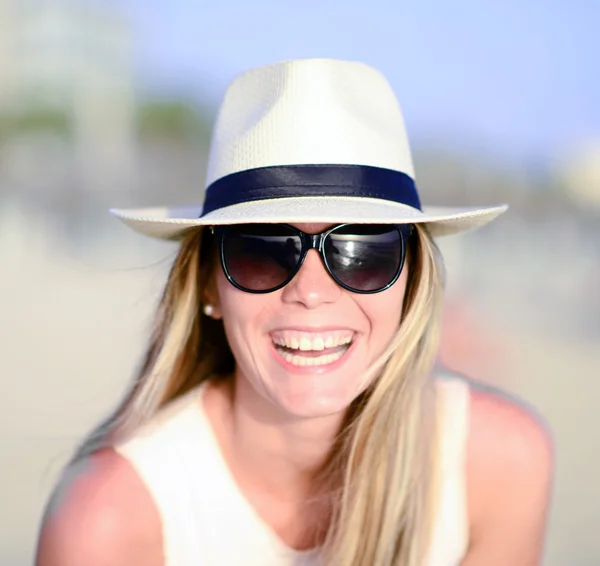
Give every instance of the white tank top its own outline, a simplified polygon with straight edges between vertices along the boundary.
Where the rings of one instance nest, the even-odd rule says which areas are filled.
[[[299,551],[289,548],[259,515],[238,487],[225,461],[199,398],[201,386],[166,406],[131,438],[115,446],[116,451],[130,462],[151,495],[161,518],[165,566],[317,566],[316,551]],[[467,382],[457,377],[443,377],[436,382],[441,399],[442,417],[440,456],[442,487],[427,566],[458,566],[468,547],[468,522],[466,506],[465,453],[468,425],[469,388]]]

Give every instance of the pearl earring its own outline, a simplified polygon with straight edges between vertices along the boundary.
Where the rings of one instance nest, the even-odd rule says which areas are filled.
[[[203,312],[206,316],[211,317],[214,312],[214,308],[212,305],[208,304],[203,307]]]

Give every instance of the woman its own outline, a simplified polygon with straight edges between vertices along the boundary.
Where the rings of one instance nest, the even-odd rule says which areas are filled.
[[[155,329],[141,373],[118,411],[79,450],[48,507],[39,542],[37,566],[197,566],[326,564],[340,566],[530,566],[539,563],[551,482],[552,452],[548,433],[527,410],[499,395],[432,368],[438,342],[442,296],[442,264],[433,237],[482,226],[506,208],[456,209],[420,207],[402,115],[389,84],[378,72],[363,64],[328,60],[300,60],[259,68],[237,77],[226,92],[213,136],[204,206],[113,212],[134,229],[149,236],[182,241],[157,313]]]

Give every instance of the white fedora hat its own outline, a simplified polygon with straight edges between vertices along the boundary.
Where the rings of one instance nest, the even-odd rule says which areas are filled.
[[[394,92],[385,77],[376,70],[362,63],[325,59],[305,59],[278,63],[254,69],[235,78],[227,90],[218,115],[211,144],[206,183],[202,190],[205,201],[197,206],[133,209],[114,209],[110,211],[133,229],[148,236],[176,240],[190,229],[198,226],[249,223],[283,223],[306,222],[347,223],[424,223],[434,237],[456,233],[482,226],[506,210],[506,205],[480,208],[434,207],[421,205],[415,184],[412,158],[402,113]]]

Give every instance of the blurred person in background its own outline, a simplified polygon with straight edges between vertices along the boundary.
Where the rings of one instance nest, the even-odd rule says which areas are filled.
[[[553,465],[551,437],[535,416],[517,402],[432,366],[438,350],[444,267],[434,238],[480,227],[504,211],[505,206],[463,209],[420,206],[403,118],[394,94],[383,75],[363,64],[313,58],[257,68],[234,79],[225,96],[214,131],[203,207],[114,210],[127,225],[147,236],[182,241],[158,309],[153,335],[139,375],[115,413],[89,435],[69,465],[47,508],[38,544],[37,566],[231,566],[328,565],[345,566],[534,566],[541,560]]]

